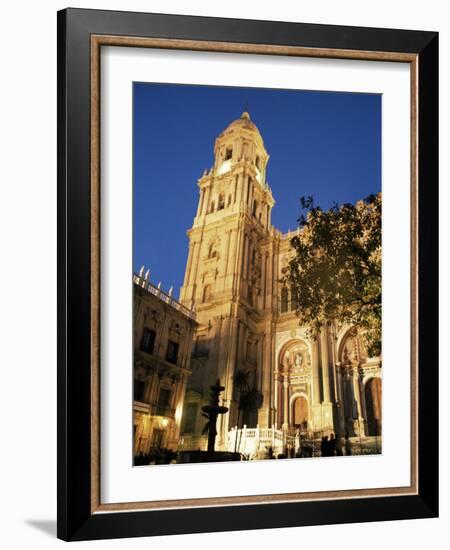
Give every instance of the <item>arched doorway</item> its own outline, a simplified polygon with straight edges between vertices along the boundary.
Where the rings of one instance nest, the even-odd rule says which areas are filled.
[[[308,402],[306,398],[301,395],[296,398],[293,402],[292,407],[293,414],[292,415],[293,423],[294,427],[306,429],[308,424],[309,416],[309,411]]]
[[[380,436],[382,428],[382,386],[380,378],[370,378],[365,385],[365,398],[367,417],[368,436]]]

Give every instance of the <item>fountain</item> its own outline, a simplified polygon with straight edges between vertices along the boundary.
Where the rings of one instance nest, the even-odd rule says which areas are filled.
[[[208,442],[206,451],[197,450],[195,451],[179,451],[177,462],[182,463],[220,462],[223,461],[237,461],[241,460],[241,454],[236,452],[219,451],[215,451],[215,442],[217,434],[217,418],[219,414],[226,414],[229,408],[219,404],[219,399],[220,393],[224,391],[225,387],[220,385],[220,381],[218,378],[216,382],[211,388],[211,400],[209,404],[202,407],[203,415],[208,420],[204,431],[208,433]]]
[[[228,408],[224,406],[219,406],[219,394],[226,388],[220,385],[220,380],[217,378],[216,384],[210,387],[211,391],[211,404],[202,407],[202,411],[206,414],[202,415],[209,420],[207,425],[208,431],[208,442],[207,453],[214,453],[215,447],[215,441],[217,433],[217,418],[219,414],[224,414],[228,412]]]

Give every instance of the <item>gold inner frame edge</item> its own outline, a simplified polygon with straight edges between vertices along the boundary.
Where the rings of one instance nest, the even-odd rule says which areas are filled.
[[[304,502],[316,500],[336,500],[348,498],[358,498],[413,495],[418,494],[418,312],[418,94],[418,55],[410,53],[320,48],[242,43],[135,37],[106,35],[91,35],[90,100],[91,125],[90,129],[91,227],[91,447],[91,513],[98,513],[140,510],[158,510],[167,509],[292,502]],[[410,107],[411,193],[410,197],[411,213],[411,359],[411,486],[385,488],[274,494],[150,501],[111,503],[101,503],[100,498],[100,309],[100,197],[101,190],[100,169],[100,91],[101,87],[100,52],[102,46],[132,47],[270,55],[398,62],[410,64]]]

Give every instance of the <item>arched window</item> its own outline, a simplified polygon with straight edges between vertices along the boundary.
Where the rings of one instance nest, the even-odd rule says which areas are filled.
[[[257,168],[260,169],[260,158],[261,157],[257,156],[256,157],[255,163]]]
[[[281,313],[285,313],[288,311],[289,297],[288,291],[287,287],[283,287],[281,291],[280,307],[280,311]]]
[[[220,210],[224,209],[225,205],[225,199],[223,194],[220,194],[218,200],[218,210]]]
[[[143,333],[141,341],[141,350],[147,353],[153,354],[154,348],[156,337],[156,332],[146,327],[144,327]]]
[[[211,285],[207,285],[204,287],[203,294],[203,302],[207,302],[211,300],[212,296],[212,290]]]
[[[254,200],[253,205],[253,216],[257,217],[256,216],[257,208],[258,205],[256,200]]]
[[[224,160],[228,160],[232,158],[232,147],[227,147],[225,154]]]

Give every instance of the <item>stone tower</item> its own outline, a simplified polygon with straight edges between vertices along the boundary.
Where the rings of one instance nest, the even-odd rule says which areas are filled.
[[[262,354],[262,341],[257,329],[260,317],[267,305],[264,286],[266,265],[263,249],[271,231],[271,212],[274,202],[271,191],[266,181],[266,168],[269,158],[260,133],[247,112],[231,123],[216,139],[214,149],[214,165],[198,180],[199,202],[192,228],[188,231],[189,251],[184,281],[180,294],[181,303],[195,309],[200,326],[197,332],[193,355],[193,373],[189,388],[192,395],[198,395],[199,405],[208,398],[207,388],[218,378],[225,387],[223,402],[230,412],[222,417],[218,432],[218,443],[223,446],[228,429],[239,421],[238,415],[247,414],[246,422],[250,425],[257,423],[257,411],[253,416],[247,411],[238,411],[238,390],[232,388],[236,373],[239,369],[246,372],[248,384],[253,388],[260,389],[262,373],[257,371],[258,359]]]

